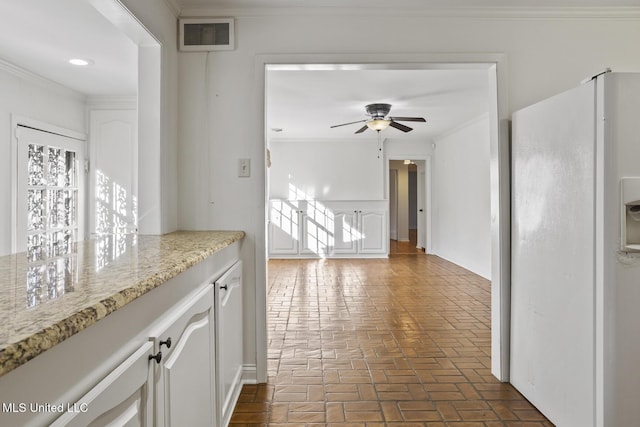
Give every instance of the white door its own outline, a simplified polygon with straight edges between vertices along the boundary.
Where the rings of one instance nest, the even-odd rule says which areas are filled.
[[[84,239],[84,180],[85,142],[80,140],[22,126],[17,127],[18,148],[16,222],[16,248],[18,252],[28,250],[33,261],[54,257],[70,253],[72,242]]]
[[[381,210],[366,210],[358,212],[359,218],[359,231],[361,235],[358,241],[359,247],[359,253],[382,254],[387,252],[387,239],[386,224],[387,226],[386,212]]]
[[[137,133],[137,110],[91,110],[90,115],[90,129],[91,165],[90,187],[89,196],[91,201],[89,205],[90,215],[90,233],[133,233],[137,231],[138,209],[138,156]]]
[[[213,286],[208,286],[170,315],[156,333],[150,334],[155,350],[161,352],[162,356],[157,366],[156,405],[156,426],[208,426],[215,425],[215,392],[213,387],[215,383],[214,362],[215,346],[213,320],[213,302],[214,297]]]
[[[357,243],[361,235],[357,227],[357,210],[334,210],[333,233],[333,253],[340,254],[357,254]]]
[[[269,224],[269,255],[293,255],[298,253],[300,234],[300,214],[298,206],[293,202],[282,200],[275,200],[270,201]]]
[[[513,169],[511,323],[511,371],[510,380],[515,387],[556,425],[567,427],[594,426],[594,379],[595,371],[594,312],[595,140],[595,98],[594,81],[579,87],[514,113],[513,120],[512,165]]]
[[[426,249],[426,201],[425,203],[426,195],[426,184],[425,161],[415,161],[418,167],[417,190],[417,201],[418,205],[417,222],[418,220],[417,229],[417,248]]]
[[[221,426],[228,425],[241,389],[241,382],[243,366],[243,319],[242,284],[242,261],[238,261],[221,277],[215,283],[216,304],[215,308],[216,318],[216,346],[217,350],[216,363],[218,410]]]
[[[107,427],[151,427],[153,423],[153,384],[149,356],[153,350],[152,342],[146,342],[132,355],[120,365],[77,402],[66,404],[65,413],[49,427]]]

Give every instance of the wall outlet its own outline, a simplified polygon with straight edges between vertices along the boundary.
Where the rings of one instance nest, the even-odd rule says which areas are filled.
[[[238,177],[250,177],[250,159],[239,159],[238,162]]]

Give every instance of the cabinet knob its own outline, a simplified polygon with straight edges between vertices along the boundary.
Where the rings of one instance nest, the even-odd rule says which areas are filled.
[[[171,337],[168,337],[166,340],[162,341],[162,339],[159,343],[159,345],[160,349],[163,345],[166,345],[167,348],[171,348],[172,341]]]
[[[220,290],[221,289],[227,290],[228,289],[228,285],[225,284],[225,285],[220,286]]]
[[[149,355],[149,358],[147,359],[151,360],[154,359],[158,365],[161,362],[162,358],[162,353],[160,350],[157,354],[153,355]]]

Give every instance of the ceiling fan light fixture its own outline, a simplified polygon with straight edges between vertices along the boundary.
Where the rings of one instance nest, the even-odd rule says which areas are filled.
[[[371,129],[377,131],[381,131],[385,129],[390,125],[391,121],[392,120],[384,119],[371,119],[366,122],[366,126]]]

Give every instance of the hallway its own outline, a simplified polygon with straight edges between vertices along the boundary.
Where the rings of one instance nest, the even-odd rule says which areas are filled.
[[[438,257],[395,255],[388,259],[352,260],[270,260],[269,265],[268,313],[269,343],[269,378],[267,384],[245,385],[231,421],[231,426],[322,426],[365,427],[382,426],[477,427],[518,426],[537,427],[553,426],[510,385],[498,382],[490,373],[490,290],[488,281]]]

